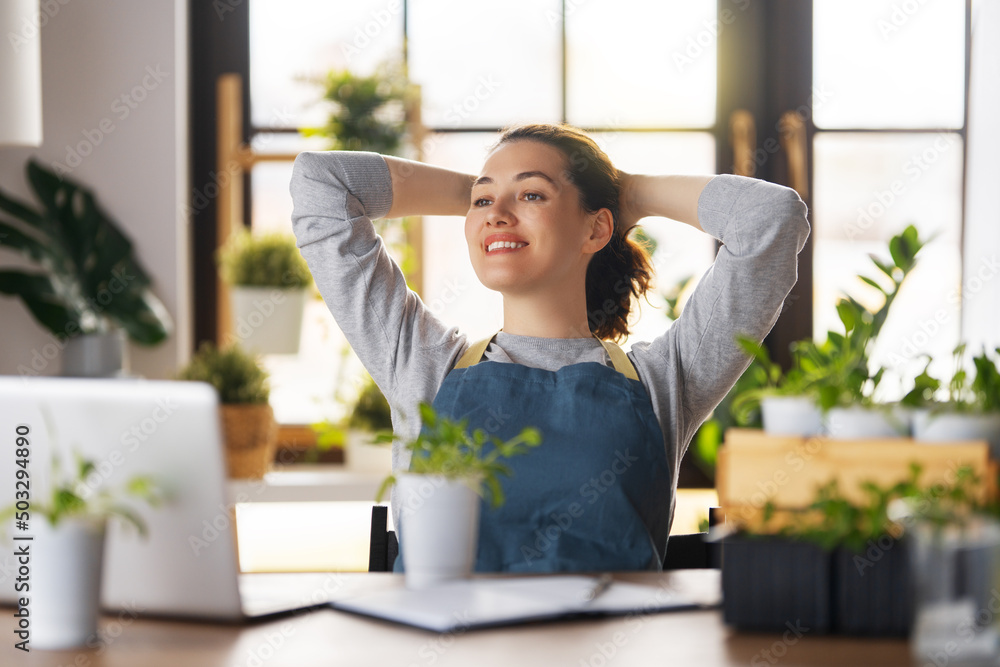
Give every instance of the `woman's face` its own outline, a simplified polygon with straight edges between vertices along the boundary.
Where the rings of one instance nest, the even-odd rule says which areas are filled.
[[[489,155],[471,191],[471,205],[466,218],[465,231],[472,263],[478,277],[487,288],[509,294],[523,294],[553,286],[565,286],[577,272],[583,282],[589,257],[606,243],[607,238],[595,241],[592,237],[596,214],[588,214],[581,208],[578,191],[565,174],[566,160],[558,149],[540,142],[529,140],[517,140],[500,146]]]

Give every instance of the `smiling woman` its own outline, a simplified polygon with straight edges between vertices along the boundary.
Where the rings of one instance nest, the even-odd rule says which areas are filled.
[[[499,509],[482,506],[476,571],[574,571],[660,569],[666,552],[679,464],[696,429],[728,391],[750,361],[734,343],[736,331],[762,339],[774,323],[796,278],[797,255],[809,234],[804,205],[792,189],[737,176],[646,176],[622,173],[584,132],[565,125],[526,125],[507,129],[489,152],[478,176],[367,152],[303,152],[296,161],[291,184],[294,231],[327,304],[360,359],[391,403],[394,431],[401,440],[414,439],[421,430],[417,405],[426,400],[440,413],[506,440],[528,425],[541,430],[544,444],[511,464],[513,475],[502,483],[509,502]],[[443,322],[410,290],[370,220],[416,214],[464,215],[467,247],[478,280],[503,296],[503,328],[479,342]],[[644,249],[627,235],[639,219],[662,215],[704,230],[725,244],[676,323],[649,342],[634,342],[627,355],[610,340],[627,334],[631,298],[644,294],[652,273]],[[405,513],[394,494],[392,504],[395,525],[405,549]],[[408,469],[408,452],[398,446],[393,453],[393,470]],[[600,480],[600,493],[584,493],[594,480]]]

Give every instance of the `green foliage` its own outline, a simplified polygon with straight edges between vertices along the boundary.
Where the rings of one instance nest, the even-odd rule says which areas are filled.
[[[465,479],[480,482],[480,494],[485,488],[493,508],[503,505],[505,498],[499,480],[499,475],[510,476],[511,470],[500,461],[526,452],[529,448],[539,446],[542,440],[540,432],[532,427],[525,427],[518,436],[504,442],[480,429],[476,429],[470,434],[467,429],[467,420],[455,421],[439,416],[431,405],[421,402],[419,407],[423,428],[418,437],[405,445],[412,453],[410,473],[442,475],[450,479]],[[391,474],[383,482],[378,491],[376,502],[380,502],[386,491],[397,480]],[[392,441],[396,436],[381,436],[381,441]]]
[[[374,432],[392,430],[391,411],[389,403],[373,379],[369,377],[356,403],[348,421],[348,427]]]
[[[150,279],[134,256],[131,242],[98,203],[91,191],[67,178],[63,179],[31,159],[26,166],[27,179],[43,208],[37,209],[0,192],[0,213],[10,217],[0,216],[0,244],[19,253],[36,264],[41,271],[0,270],[0,293],[19,297],[40,324],[56,336],[103,333],[117,327],[124,329],[132,341],[146,346],[163,342],[172,327],[171,317],[152,291]]]
[[[972,358],[975,374],[971,378],[965,368],[964,359],[967,346],[962,342],[953,350],[953,369],[951,377],[947,384],[947,406],[949,410],[968,413],[1000,412],[1000,373],[997,362],[991,358],[985,347],[979,355]],[[915,387],[900,401],[905,405],[912,407],[944,406],[935,402],[935,394],[944,386],[943,382],[929,375],[928,370],[930,359],[929,356],[924,369],[915,379]],[[1000,361],[1000,348],[996,348],[994,353]]]
[[[407,92],[407,82],[400,69],[391,65],[383,64],[372,76],[359,76],[348,70],[337,70],[329,72],[322,83],[324,90],[323,98],[332,104],[333,108],[325,126],[303,130],[305,136],[321,136],[330,138],[330,150],[370,151],[392,155],[398,151],[406,131],[405,116],[405,103]]]
[[[290,289],[308,287],[313,281],[307,265],[298,248],[294,237],[283,233],[271,233],[251,234],[247,229],[241,229],[233,235],[224,247],[219,250],[218,262],[223,279],[230,285],[254,287],[272,287]]]
[[[934,396],[941,387],[941,382],[929,375],[928,370],[930,364],[932,360],[929,355],[923,355],[927,358],[923,371],[914,378],[914,387],[901,399],[900,403],[906,407],[915,408],[920,408],[931,404],[934,400]]]
[[[783,373],[779,365],[772,361],[766,347],[752,338],[738,333],[736,337],[737,344],[752,360],[751,365],[741,378],[747,378],[745,384],[735,396],[730,406],[730,410],[738,425],[749,426],[759,419],[760,400],[767,396],[810,396],[815,394],[815,386],[822,376],[817,363],[817,346],[811,341],[803,341],[792,344],[792,365],[787,373]]]
[[[148,527],[134,508],[123,502],[127,497],[142,501],[153,507],[161,506],[165,495],[151,477],[143,475],[132,476],[119,490],[100,487],[87,479],[97,471],[93,460],[85,459],[74,449],[72,470],[63,476],[62,463],[54,454],[52,459],[53,483],[49,502],[31,502],[31,517],[43,516],[54,528],[62,521],[76,518],[103,519],[116,516],[125,523],[134,527],[141,536],[146,537]],[[12,505],[0,510],[0,525],[17,515],[16,505]]]
[[[985,348],[979,356],[973,357],[973,362],[976,369],[976,375],[971,387],[975,398],[977,407],[984,412],[1000,412],[1000,346],[994,349],[997,361],[991,360]]]
[[[897,539],[905,529],[904,523],[916,521],[927,522],[939,528],[948,525],[963,525],[975,513],[998,513],[998,507],[978,500],[977,495],[982,481],[968,465],[956,468],[953,482],[921,487],[918,482],[922,469],[918,463],[911,463],[909,476],[902,481],[883,487],[869,481],[860,482],[859,488],[864,492],[865,501],[855,503],[844,496],[836,479],[818,487],[814,500],[806,509],[798,513],[791,522],[777,529],[771,529],[768,525],[774,516],[774,506],[770,502],[765,508],[763,525],[752,532],[757,535],[780,535],[787,538],[811,542],[827,550],[844,547],[856,553],[862,552],[870,543],[887,534]],[[903,514],[893,509],[899,503],[903,503],[908,510]]]
[[[870,369],[869,358],[877,336],[904,281],[916,265],[918,254],[925,244],[912,224],[889,241],[890,263],[874,255],[869,256],[881,274],[875,277],[858,276],[861,281],[877,290],[883,297],[882,305],[872,313],[851,295],[840,299],[836,305],[838,317],[844,328],[843,333],[828,330],[826,340],[821,343],[808,339],[792,343],[792,363],[787,373],[771,361],[766,349],[754,340],[742,335],[737,337],[737,343],[753,360],[745,375],[750,378],[732,402],[733,414],[739,424],[749,424],[759,408],[760,399],[767,395],[811,395],[824,411],[836,406],[872,405],[874,392],[881,380],[885,369]]]
[[[178,375],[178,379],[183,380],[207,382],[216,388],[222,404],[255,404],[266,403],[269,397],[268,374],[259,365],[256,358],[236,344],[220,349],[206,341],[200,347],[189,363]]]

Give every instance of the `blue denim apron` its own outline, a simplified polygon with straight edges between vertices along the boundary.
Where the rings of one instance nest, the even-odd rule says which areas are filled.
[[[444,380],[432,404],[439,414],[455,419],[468,419],[469,431],[480,428],[504,441],[516,436],[526,424],[540,429],[543,444],[504,462],[512,469],[511,477],[499,477],[507,502],[495,510],[482,499],[475,572],[522,572],[660,570],[667,545],[671,502],[671,478],[661,430],[648,395],[624,352],[611,342],[602,341],[616,367],[587,361],[549,371],[513,363],[479,362],[492,337],[471,347]],[[402,573],[402,517],[397,528],[401,550],[393,569]]]

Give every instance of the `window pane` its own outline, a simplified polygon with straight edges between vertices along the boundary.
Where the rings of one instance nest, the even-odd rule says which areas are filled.
[[[815,143],[815,176],[814,271],[814,327],[819,338],[828,330],[843,331],[834,308],[838,295],[846,290],[871,309],[881,305],[877,292],[854,277],[859,274],[873,277],[879,274],[867,255],[872,252],[888,260],[887,240],[909,224],[915,224],[923,238],[939,234],[920,254],[918,266],[904,284],[878,339],[872,363],[886,365],[895,376],[881,383],[887,399],[896,399],[904,392],[896,377],[913,378],[922,364],[902,361],[927,353],[935,358],[931,373],[950,374],[950,352],[958,342],[960,315],[957,297],[961,277],[959,248],[963,149],[958,134],[818,134]]]
[[[560,3],[556,0],[507,0],[501,4],[468,2],[463,0],[410,0],[408,12],[409,65],[411,79],[422,86],[423,122],[431,127],[491,127],[519,121],[557,122],[560,114],[559,99],[560,33],[558,17]]]
[[[481,284],[472,266],[464,233],[464,218],[455,216],[428,216],[423,219],[424,249],[423,274],[424,286],[422,300],[439,318],[449,325],[457,326],[474,340],[491,334],[502,326],[502,299],[500,293],[489,290]],[[443,133],[432,135],[425,144],[425,160],[436,165],[473,174],[479,174],[485,160],[487,148],[496,142],[496,133]]]
[[[828,128],[906,128],[929,127],[958,128],[963,126],[965,54],[965,2],[900,2],[896,0],[814,0],[814,82],[816,87],[829,92],[829,99],[815,109],[815,125]]]
[[[567,3],[567,118],[570,123],[591,127],[711,127],[715,121],[716,85],[716,36],[718,29],[715,0],[690,0],[683,2],[662,2],[654,0],[618,0],[614,2]]]
[[[370,74],[380,62],[389,59],[402,60],[402,4],[378,0],[329,1],[325,0],[252,0],[250,11],[251,119],[256,127],[294,127],[323,125],[327,110],[320,102],[323,89],[300,78],[323,77],[328,70],[349,68],[357,74]]]

